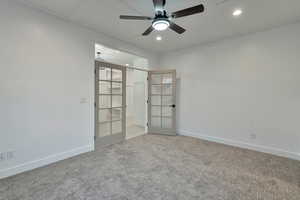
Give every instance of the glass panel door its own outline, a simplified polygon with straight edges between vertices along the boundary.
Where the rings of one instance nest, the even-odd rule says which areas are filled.
[[[169,70],[167,71],[150,71],[148,79],[149,92],[148,111],[148,124],[149,128],[148,132],[151,133],[172,135],[176,135],[176,106],[175,102],[176,96],[175,97],[176,89],[176,70]]]
[[[95,114],[96,121],[96,131],[95,136],[97,145],[109,145],[124,140],[125,136],[125,132],[126,102],[126,93],[126,70],[124,67],[108,63],[96,61],[96,105],[96,116]]]

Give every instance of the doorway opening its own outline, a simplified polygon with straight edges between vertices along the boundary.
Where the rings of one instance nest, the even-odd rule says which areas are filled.
[[[126,139],[128,139],[145,134],[147,131],[147,94],[147,80],[148,72],[136,69],[128,68],[127,71],[127,76],[126,93],[127,91],[126,99],[127,103],[126,130],[127,134],[126,135]]]
[[[95,44],[95,53],[96,67],[101,65],[100,69],[111,70],[112,72],[117,69],[121,70],[123,68],[126,78],[125,77],[121,80],[125,90],[118,95],[123,95],[123,98],[118,98],[123,101],[118,103],[124,106],[123,111],[127,115],[117,114],[124,117],[121,120],[124,125],[123,125],[119,135],[125,139],[129,139],[146,134],[147,132],[147,115],[148,117],[147,108],[148,90],[147,83],[148,69],[149,65],[147,59],[142,57],[118,50],[99,44]],[[96,129],[95,138],[101,140],[106,144],[114,143],[115,142],[109,134],[118,134],[112,131],[108,132],[105,124],[109,121],[106,119],[113,119],[116,110],[114,107],[108,107],[112,110],[102,111],[103,103],[96,100],[96,108],[103,112],[96,113]],[[98,99],[108,98],[102,94],[100,90],[107,81],[98,80],[96,83],[96,94],[99,93],[101,98]],[[112,92],[111,99],[116,99],[115,88],[113,87],[115,80],[112,79],[112,87],[108,90]],[[101,79],[101,71],[98,70]],[[107,137],[110,142],[105,141]],[[99,76],[95,76],[97,81]],[[113,106],[114,100],[112,100],[112,106]],[[105,118],[106,120],[98,121]],[[102,138],[104,134],[106,138]],[[102,144],[103,142],[96,142]],[[121,123],[119,127],[121,128]]]

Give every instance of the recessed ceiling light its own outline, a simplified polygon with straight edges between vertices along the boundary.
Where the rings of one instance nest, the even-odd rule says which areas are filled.
[[[162,39],[162,37],[161,36],[157,36],[156,39],[157,41],[161,41]]]
[[[236,9],[235,11],[234,9],[233,16],[238,16],[242,14],[242,10],[240,9]]]
[[[130,65],[128,64],[124,64],[128,67]]]

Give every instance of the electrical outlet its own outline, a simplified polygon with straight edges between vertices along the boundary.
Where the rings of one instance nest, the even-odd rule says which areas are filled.
[[[250,136],[250,138],[254,140],[255,138],[256,140],[257,135],[255,133],[251,133]]]
[[[5,153],[4,152],[0,152],[0,162],[7,160],[6,159]]]
[[[0,162],[9,160],[14,159],[15,155],[15,152],[13,151],[10,151],[6,152],[0,152]]]

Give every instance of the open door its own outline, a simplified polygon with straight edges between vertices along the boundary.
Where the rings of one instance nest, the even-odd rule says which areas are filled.
[[[126,135],[126,68],[122,66],[96,61],[95,62],[95,69],[96,75],[95,82],[95,105],[96,109],[95,116],[96,123],[95,132],[95,139],[97,147],[102,146],[113,144],[124,140]]]
[[[176,70],[167,70],[165,71],[149,71],[148,78],[148,133],[155,134],[176,135]]]

